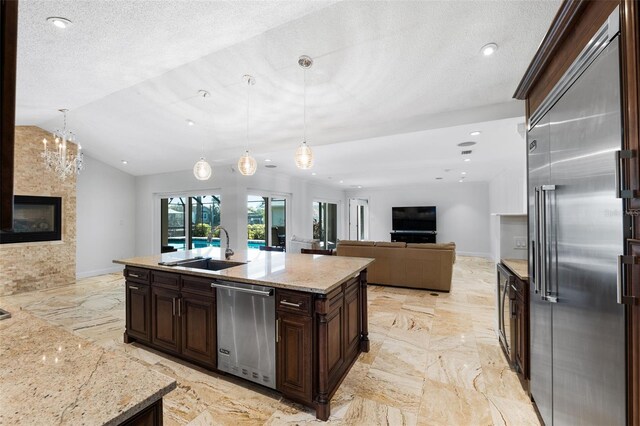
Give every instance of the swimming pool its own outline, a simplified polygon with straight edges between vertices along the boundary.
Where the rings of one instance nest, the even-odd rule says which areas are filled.
[[[213,238],[209,244],[207,239],[203,237],[196,237],[192,239],[194,247],[195,248],[216,247],[220,247],[220,238]],[[172,246],[178,250],[185,250],[185,237],[174,237],[168,239],[168,245]],[[247,244],[247,248],[252,249],[258,249],[266,244],[264,240],[249,240]]]

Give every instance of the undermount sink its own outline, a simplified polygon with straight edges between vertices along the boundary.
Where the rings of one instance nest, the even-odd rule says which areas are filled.
[[[166,266],[180,266],[184,267],[217,271],[245,264],[242,262],[230,261],[216,260],[209,258],[196,258],[175,262],[162,262],[159,264]]]

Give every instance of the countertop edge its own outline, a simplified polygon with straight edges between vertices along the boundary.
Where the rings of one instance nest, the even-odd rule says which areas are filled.
[[[122,412],[112,419],[104,424],[104,426],[116,426],[131,418],[153,404],[157,402],[170,392],[177,388],[177,381],[174,379],[172,383],[160,389],[141,402],[127,410]]]
[[[514,262],[527,262],[527,260],[521,259],[505,259],[501,258],[499,263],[501,263],[517,276],[520,280],[528,282],[529,280],[528,272],[527,271],[527,275],[522,275],[522,274],[518,272],[518,270],[513,263]]]

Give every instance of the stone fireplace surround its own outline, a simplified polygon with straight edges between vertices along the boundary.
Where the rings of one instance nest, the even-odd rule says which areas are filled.
[[[15,149],[14,194],[19,195],[62,197],[62,239],[58,241],[0,244],[0,296],[19,293],[64,285],[75,282],[76,256],[76,176],[70,176],[63,182],[52,172],[46,170],[40,156],[43,145],[41,140],[45,137],[51,139],[50,133],[34,126],[17,126],[15,136]],[[69,143],[69,149],[74,153],[75,145]]]

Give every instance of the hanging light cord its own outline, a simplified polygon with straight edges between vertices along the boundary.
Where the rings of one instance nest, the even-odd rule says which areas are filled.
[[[249,147],[249,121],[250,101],[250,92],[251,80],[250,76],[247,80],[247,87],[248,85],[247,94],[247,110],[246,131],[246,150],[248,153]]]
[[[306,68],[303,68],[303,143],[307,144],[306,143]]]

